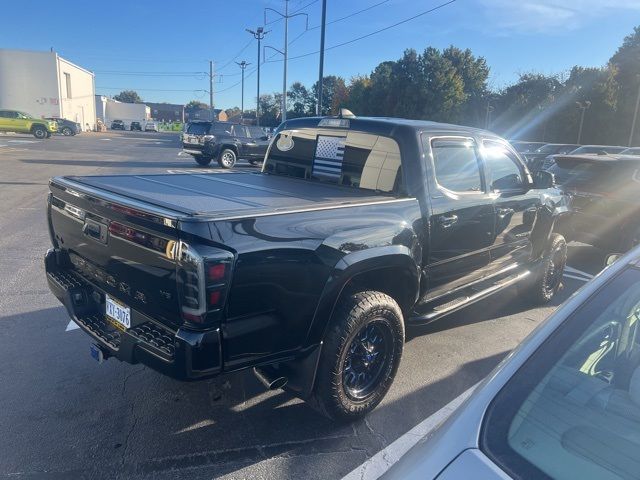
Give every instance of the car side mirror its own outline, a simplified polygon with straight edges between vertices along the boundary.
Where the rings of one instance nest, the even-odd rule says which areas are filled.
[[[555,177],[553,173],[543,170],[538,170],[533,175],[533,184],[534,188],[539,189],[544,189],[551,188],[555,186]]]

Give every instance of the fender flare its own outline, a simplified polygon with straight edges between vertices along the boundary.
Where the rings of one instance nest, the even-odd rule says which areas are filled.
[[[334,310],[341,295],[352,279],[364,273],[393,268],[402,270],[406,275],[406,279],[409,283],[408,295],[409,301],[404,303],[413,305],[417,300],[420,286],[420,268],[414,257],[410,248],[403,245],[390,245],[353,252],[341,258],[335,266],[331,275],[325,284],[307,335],[306,345],[316,344],[322,341]],[[406,308],[409,305],[400,305]]]

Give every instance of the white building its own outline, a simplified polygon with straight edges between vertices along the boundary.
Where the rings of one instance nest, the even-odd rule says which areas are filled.
[[[120,102],[109,97],[101,95],[95,95],[95,105],[97,117],[109,128],[113,120],[121,120],[125,123],[125,127],[129,130],[131,121],[139,121],[144,128],[144,124],[150,117],[150,108],[144,104]]]
[[[81,124],[84,129],[94,129],[96,121],[95,102],[95,82],[93,73],[62,58],[54,52],[46,52],[0,49],[0,108],[23,111],[37,118],[44,117],[52,117],[65,118]]]

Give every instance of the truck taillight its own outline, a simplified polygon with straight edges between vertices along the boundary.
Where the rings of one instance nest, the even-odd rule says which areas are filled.
[[[178,249],[178,288],[183,320],[193,324],[209,324],[219,319],[225,302],[233,256],[230,252],[211,247],[199,247],[199,251],[184,242],[180,242]]]

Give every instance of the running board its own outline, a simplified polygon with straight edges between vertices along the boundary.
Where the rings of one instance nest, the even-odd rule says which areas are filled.
[[[439,318],[483,299],[503,289],[513,285],[519,282],[531,274],[529,270],[516,275],[512,275],[494,283],[482,290],[477,290],[478,286],[475,285],[466,289],[468,293],[464,293],[448,302],[439,304],[434,306],[431,312],[421,315],[413,316],[408,319],[408,324],[416,325],[428,323]]]

